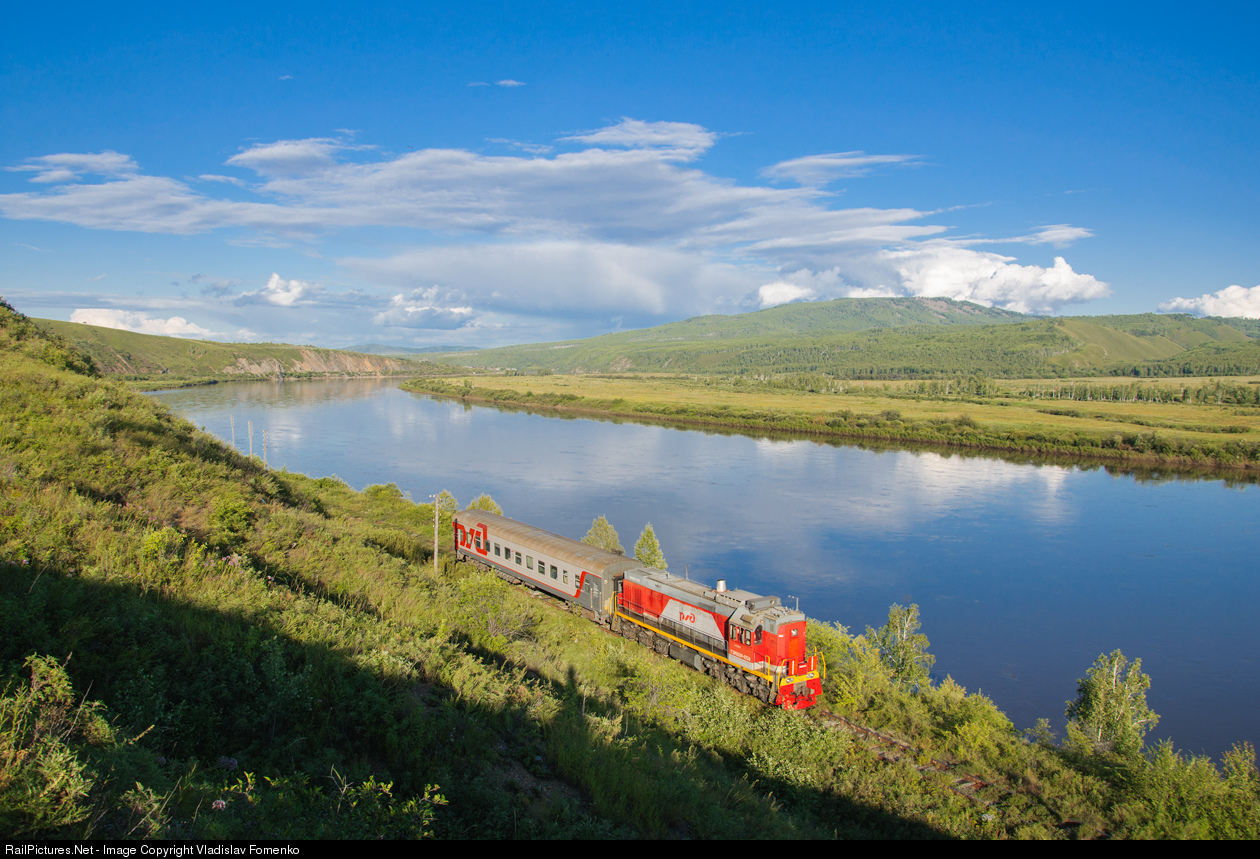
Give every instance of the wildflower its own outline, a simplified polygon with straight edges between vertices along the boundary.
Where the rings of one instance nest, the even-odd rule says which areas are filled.
[[[222,811],[226,809],[226,802],[221,799],[216,799],[212,804],[212,809],[215,811]]]

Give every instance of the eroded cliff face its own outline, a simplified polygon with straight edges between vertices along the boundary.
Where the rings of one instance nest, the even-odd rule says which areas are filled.
[[[253,361],[245,357],[238,357],[234,363],[224,367],[221,372],[226,374],[255,375],[267,375],[305,373],[319,373],[365,375],[387,374],[408,371],[408,365],[398,360],[381,356],[316,349],[304,348],[299,350],[300,357],[287,363],[271,357]]]

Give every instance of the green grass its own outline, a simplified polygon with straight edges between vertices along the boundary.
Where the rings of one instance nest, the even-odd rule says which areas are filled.
[[[1260,387],[1245,379],[1172,382],[1043,381],[997,382],[979,377],[890,384],[850,383],[813,373],[748,381],[745,377],[513,376],[412,380],[401,385],[404,390],[555,413],[601,415],[752,432],[792,433],[826,438],[930,444],[960,449],[1070,458],[1075,461],[1217,470],[1245,474],[1260,471]]]
[[[823,694],[833,710],[902,737],[919,752],[890,761],[866,739],[828,728],[812,714],[775,711],[609,633],[548,601],[443,555],[432,569],[432,507],[414,504],[391,484],[356,492],[338,480],[274,472],[215,441],[153,400],[96,375],[84,357],[6,307],[0,311],[0,625],[0,830],[24,838],[710,837],[727,839],[829,837],[1257,837],[1260,790],[1253,752],[1244,747],[1219,765],[1164,749],[1124,760],[1022,736],[989,700],[947,683],[914,689],[899,685],[867,637],[813,621],[808,635],[832,666]],[[998,784],[995,806],[981,805],[948,790],[953,775],[919,767],[926,757],[946,758]]]

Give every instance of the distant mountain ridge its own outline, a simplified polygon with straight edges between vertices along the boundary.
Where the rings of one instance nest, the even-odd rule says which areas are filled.
[[[410,347],[384,344],[372,343],[347,347],[345,351],[366,354],[390,356],[401,356],[419,354],[459,352],[478,350],[482,347],[468,346],[451,347],[446,346]]]
[[[1143,314],[1091,317],[1036,317],[943,298],[871,298],[797,303],[744,314],[702,316],[646,329],[602,335],[588,339],[503,347],[471,353],[448,353],[434,359],[465,366],[525,371],[598,372],[824,373],[851,378],[902,378],[962,374],[1047,377],[1099,373],[1148,375],[1229,374],[1260,373],[1260,328],[1254,320],[1200,319],[1184,314]]]

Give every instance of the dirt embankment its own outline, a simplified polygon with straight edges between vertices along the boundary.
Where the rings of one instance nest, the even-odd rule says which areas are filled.
[[[243,356],[237,357],[235,362],[224,367],[221,373],[236,375],[268,375],[306,373],[353,374],[388,374],[408,371],[409,367],[405,362],[382,356],[304,348],[299,350],[300,359],[284,362],[272,356],[253,360]]]

